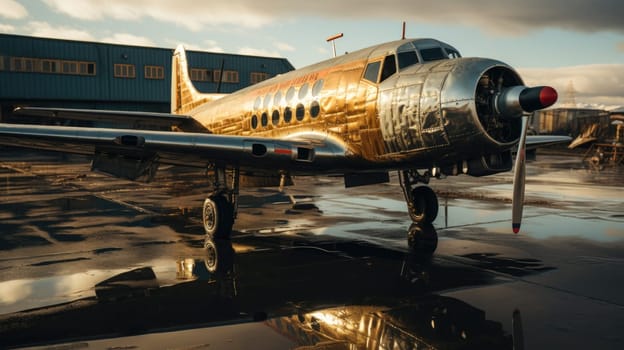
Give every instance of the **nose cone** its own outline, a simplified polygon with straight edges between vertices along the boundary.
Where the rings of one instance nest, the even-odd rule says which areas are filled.
[[[552,105],[557,101],[558,95],[555,89],[551,87],[547,86],[541,86],[539,87],[527,88],[523,90],[520,94],[519,99],[520,105],[524,111],[528,112],[532,112],[541,109],[546,108]]]
[[[558,97],[558,95],[555,89],[551,87],[547,86],[546,86],[541,89],[540,94],[540,100],[543,106],[542,108],[544,108],[548,107],[552,105],[557,101]]]

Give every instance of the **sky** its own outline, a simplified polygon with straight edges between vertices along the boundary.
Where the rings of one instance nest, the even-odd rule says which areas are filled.
[[[458,49],[464,57],[486,57],[500,60],[514,67],[528,85],[551,85],[560,92],[559,105],[575,101],[577,105],[609,109],[624,105],[624,1],[618,0],[389,0],[226,0],[172,0],[0,0],[0,33],[171,48],[183,43],[190,50],[245,54],[286,58],[297,68],[330,58],[333,50],[325,38],[338,33],[345,35],[335,42],[338,54],[401,38],[402,23],[406,21],[406,36],[412,38],[434,38],[448,43]]]

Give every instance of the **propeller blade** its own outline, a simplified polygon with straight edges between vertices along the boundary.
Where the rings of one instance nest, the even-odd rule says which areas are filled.
[[[526,168],[526,136],[528,125],[528,114],[524,113],[522,117],[522,123],[520,139],[514,168],[513,188],[512,209],[512,226],[513,232],[517,234],[519,232],[522,218],[524,199],[525,186]]]

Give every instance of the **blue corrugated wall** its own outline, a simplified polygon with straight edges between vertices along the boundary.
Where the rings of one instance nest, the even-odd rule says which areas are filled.
[[[15,35],[0,34],[0,85],[0,104],[27,102],[31,105],[45,105],[57,107],[80,108],[110,108],[167,111],[170,99],[171,61],[172,49],[153,48],[19,36]],[[224,70],[234,70],[239,72],[239,83],[221,83],[221,92],[229,93],[250,85],[251,72],[264,72],[272,76],[292,70],[292,65],[285,59],[190,51],[188,55],[189,67],[219,71],[223,63]],[[17,72],[11,71],[10,57],[19,57],[94,62],[96,66],[96,76],[33,72]],[[114,78],[114,64],[134,64],[136,71],[136,78]],[[164,66],[164,79],[144,79],[144,68],[146,66]],[[195,82],[197,89],[204,92],[216,92],[218,83],[214,82]]]

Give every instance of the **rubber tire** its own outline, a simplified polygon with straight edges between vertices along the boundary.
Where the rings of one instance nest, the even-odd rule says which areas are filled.
[[[205,199],[203,207],[202,221],[206,235],[212,238],[221,239],[230,239],[232,228],[234,222],[233,215],[233,207],[224,196],[216,195]]]
[[[210,237],[206,237],[204,244],[205,254],[204,263],[208,271],[212,274],[216,272],[219,265],[218,252],[214,242]]]
[[[431,255],[434,253],[437,248],[438,242],[438,237],[436,229],[430,224],[421,224],[413,223],[408,230],[408,247],[410,248],[410,252],[420,254],[424,256]]]
[[[414,188],[412,191],[412,205],[409,211],[410,216],[413,222],[421,224],[430,224],[436,219],[439,207],[437,196],[431,188],[427,186],[420,186]]]

